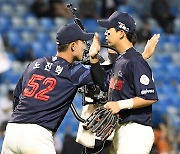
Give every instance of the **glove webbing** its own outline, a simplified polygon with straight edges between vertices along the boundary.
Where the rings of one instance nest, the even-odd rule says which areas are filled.
[[[112,115],[111,114],[111,118],[110,122],[106,125],[107,126],[100,131],[102,132],[97,132],[96,136],[101,138],[102,141],[105,141],[111,134],[113,132],[116,125],[118,121],[118,118],[116,116]]]
[[[102,112],[106,111],[103,109],[103,110],[99,108],[96,108],[98,109],[94,111],[96,112],[92,113],[92,115],[87,119],[85,124],[87,129],[91,129],[98,121],[97,121],[94,119],[97,119],[98,120],[99,118],[102,114]]]
[[[111,117],[111,113],[109,111],[106,110],[106,111],[104,111],[103,115],[100,116],[103,116],[101,120],[101,117],[99,116],[100,119],[101,121],[93,126],[91,129],[92,129],[92,132],[96,132],[98,129],[103,127],[103,125],[106,125],[104,124],[108,120],[110,116]],[[102,130],[100,129],[99,131]],[[104,117],[105,116],[105,117]]]

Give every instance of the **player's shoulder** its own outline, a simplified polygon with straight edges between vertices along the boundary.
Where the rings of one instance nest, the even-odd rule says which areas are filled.
[[[30,63],[42,63],[50,60],[49,59],[48,57],[44,57],[36,59],[32,62]]]
[[[83,64],[80,62],[74,62],[76,63],[72,64],[72,68],[79,68],[86,69],[90,69],[90,67],[92,66]]]
[[[126,56],[128,60],[128,64],[131,66],[135,66],[138,65],[139,66],[144,65],[148,67],[149,67],[149,66],[146,60],[143,59],[145,58],[143,58],[141,53],[134,48],[131,48],[129,52],[127,52],[128,54]]]
[[[144,60],[141,53],[134,48],[131,48],[129,52],[126,52],[129,54],[127,54],[129,58],[130,61],[133,62],[144,61]]]
[[[28,68],[32,68],[34,69],[37,68],[35,69],[43,67],[46,65],[50,65],[52,62],[53,64],[52,59],[51,57],[44,57],[36,59],[29,64]]]
[[[48,63],[58,63],[62,61],[61,59],[55,56],[51,56],[47,57],[43,57],[35,60],[31,63],[47,64]]]
[[[79,75],[84,73],[85,72],[90,72],[90,65],[85,65],[79,62],[76,62],[72,64],[70,68],[72,76],[73,75]]]

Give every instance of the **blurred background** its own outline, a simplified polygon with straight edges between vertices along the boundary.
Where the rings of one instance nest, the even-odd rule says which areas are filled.
[[[176,154],[180,153],[180,1],[178,0],[116,0],[0,0],[0,150],[3,141],[6,124],[12,112],[12,97],[13,91],[18,80],[28,63],[33,60],[45,56],[52,56],[56,54],[56,45],[55,40],[56,36],[56,32],[61,25],[73,22],[72,14],[66,7],[66,3],[72,3],[77,9],[76,15],[80,18],[82,23],[88,32],[98,32],[102,43],[106,43],[104,35],[105,29],[100,28],[96,21],[98,19],[107,18],[116,10],[126,12],[133,16],[137,25],[137,31],[138,41],[135,47],[142,52],[147,41],[154,33],[160,33],[161,37],[157,47],[155,53],[148,61],[154,73],[154,78],[159,97],[159,101],[153,105],[153,126],[155,134],[155,142],[151,154]],[[79,122],[74,117],[70,109],[63,122],[59,128],[55,136],[55,142],[57,154],[66,154],[68,148],[66,143],[71,145],[71,151],[78,154],[77,150],[83,148],[76,144],[74,138],[77,132]],[[74,104],[80,114],[81,113],[82,103],[82,97],[78,92],[74,100]]]

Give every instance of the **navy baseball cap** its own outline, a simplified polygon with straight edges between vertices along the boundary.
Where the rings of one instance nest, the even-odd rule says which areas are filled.
[[[116,11],[106,20],[99,20],[97,21],[101,27],[110,28],[118,28],[123,30],[129,33],[131,33],[135,32],[136,26],[136,24],[133,18],[128,13]]]
[[[57,32],[56,39],[56,44],[61,45],[76,41],[78,40],[87,41],[92,39],[94,35],[94,33],[88,33],[84,31],[76,24],[67,24],[65,25],[60,27]]]

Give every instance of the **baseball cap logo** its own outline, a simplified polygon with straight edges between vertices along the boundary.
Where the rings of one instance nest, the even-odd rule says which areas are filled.
[[[133,18],[128,13],[115,11],[108,19],[98,20],[99,25],[106,28],[116,28],[121,29],[128,33],[134,33],[136,29],[136,24]]]
[[[127,32],[129,32],[129,28],[127,28],[125,24],[121,22],[118,22],[119,25],[118,26],[119,28],[125,30]]]

